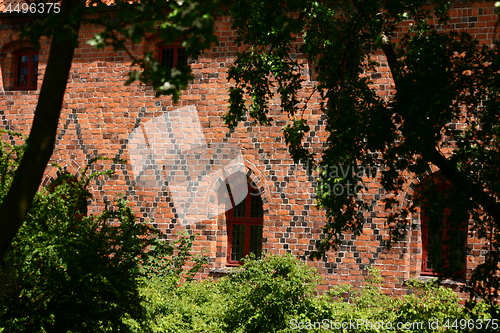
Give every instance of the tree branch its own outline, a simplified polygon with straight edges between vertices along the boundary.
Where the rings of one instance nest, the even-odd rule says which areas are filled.
[[[485,212],[489,214],[495,221],[500,222],[500,204],[496,201],[494,197],[485,192],[482,186],[471,181],[462,173],[447,159],[434,147],[423,152],[422,156],[439,168],[444,177],[450,181],[453,187],[460,189],[469,196],[477,203],[482,206]]]
[[[384,19],[380,29],[379,36],[382,42],[381,47],[386,57],[396,88],[397,88],[400,75],[400,70],[399,65],[396,54],[390,40],[385,33],[385,25],[386,21]],[[353,3],[357,10],[364,15],[367,20],[371,20],[370,16],[358,2],[358,1],[354,0]],[[376,15],[382,15],[382,12],[381,12]]]
[[[392,45],[389,39],[382,30],[381,34],[382,42],[381,47],[386,57],[396,88],[397,89],[401,72],[400,74],[400,69],[396,54]]]

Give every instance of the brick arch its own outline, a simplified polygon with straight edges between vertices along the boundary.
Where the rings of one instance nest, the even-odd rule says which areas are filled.
[[[207,212],[207,216],[210,218],[214,218],[217,214],[212,213],[217,209],[218,203],[218,194],[221,187],[230,176],[238,172],[242,173],[256,185],[262,198],[265,217],[269,211],[270,195],[270,191],[268,183],[261,171],[252,164],[246,160],[240,155],[238,158],[216,171],[209,185],[204,201],[208,203],[208,207],[211,211]]]
[[[1,86],[4,90],[8,91],[14,89],[15,79],[16,74],[15,71],[15,52],[20,51],[26,49],[30,49],[34,48],[33,44],[29,41],[24,39],[19,39],[19,35],[17,34],[4,39],[0,41],[0,74]]]
[[[81,172],[85,169],[74,160],[70,160],[70,161],[62,166],[62,171],[70,174],[74,176],[78,179],[83,176]],[[51,182],[57,178],[60,169],[54,166],[53,165],[51,169],[46,174],[42,180],[40,188],[44,188],[48,186]],[[88,208],[90,212],[92,208],[92,204],[88,205],[88,200],[93,200],[94,194],[98,192],[90,182],[87,189],[91,196],[87,200]]]
[[[214,207],[213,211],[217,210],[217,214],[207,215],[214,225],[215,232],[215,236],[212,240],[212,245],[218,250],[214,251],[215,257],[210,259],[214,261],[216,270],[221,269],[224,271],[227,264],[227,258],[228,244],[227,233],[226,214],[219,209],[218,202],[218,196],[221,186],[225,186],[227,180],[233,175],[240,172],[246,176],[248,180],[252,181],[257,186],[260,195],[262,199],[264,216],[263,221],[264,232],[266,232],[266,227],[269,228],[270,222],[269,208],[271,200],[270,188],[267,179],[259,169],[240,155],[240,156],[216,172],[213,176],[208,188],[205,199],[209,206]],[[263,238],[262,251],[264,252],[268,250]]]
[[[63,172],[66,172],[73,175],[79,179],[82,175],[83,167],[73,160],[65,164],[62,168]],[[60,169],[54,166],[46,174],[42,180],[41,184],[41,188],[47,187],[51,182],[57,178]],[[91,184],[89,184],[88,190],[93,197],[95,190]]]
[[[398,201],[401,207],[410,207],[410,206],[415,194],[415,192],[419,185],[426,179],[434,174],[440,170],[434,165],[431,165],[428,170],[424,175],[423,180],[413,175],[406,175],[406,181],[401,192],[398,196]]]
[[[0,41],[0,52],[4,52],[12,47],[12,45],[14,45],[20,42],[27,42],[27,40],[24,40],[20,38],[20,33],[14,33],[8,37],[1,40]]]
[[[63,166],[62,165],[62,170],[73,175],[78,178],[81,176],[81,172],[82,168],[76,161],[72,160],[71,161]],[[51,181],[55,180],[57,177],[59,172],[59,168],[53,166],[49,172],[45,175],[41,183],[41,187],[45,187],[49,185]]]

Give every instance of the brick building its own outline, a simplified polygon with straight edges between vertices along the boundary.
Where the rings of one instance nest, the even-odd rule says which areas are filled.
[[[124,86],[131,61],[123,51],[97,50],[85,43],[100,27],[89,24],[82,25],[80,32],[80,45],[76,52],[69,79],[52,160],[76,176],[88,160],[99,155],[127,160],[128,164],[108,164],[117,171],[113,179],[97,180],[90,188],[93,198],[86,203],[89,213],[101,211],[105,201],[113,201],[120,192],[129,200],[138,218],[151,223],[173,240],[181,229],[197,235],[194,251],[206,251],[210,261],[204,275],[217,274],[239,263],[239,259],[249,252],[291,253],[298,256],[307,255],[321,236],[325,218],[314,202],[314,177],[306,174],[305,168],[293,164],[280,129],[289,119],[279,113],[279,102],[271,106],[271,114],[275,119],[274,126],[261,127],[250,119],[231,132],[222,122],[222,116],[227,110],[228,89],[227,72],[237,49],[233,42],[234,35],[229,17],[221,17],[215,28],[221,45],[215,46],[196,62],[187,59],[180,45],[163,46],[154,34],[130,50],[137,55],[152,50],[167,66],[183,61],[190,64],[195,77],[177,105],[168,97],[155,98],[151,87],[136,84]],[[364,281],[368,266],[381,268],[386,290],[397,294],[403,292],[405,279],[428,274],[432,266],[422,254],[432,244],[421,225],[423,218],[420,214],[409,217],[416,228],[409,232],[406,239],[388,251],[382,246],[382,239],[386,233],[384,222],[388,213],[382,210],[383,193],[378,182],[380,174],[370,183],[365,198],[374,206],[366,215],[365,231],[359,236],[345,235],[343,243],[337,252],[330,252],[324,260],[310,263],[324,276],[324,286],[347,283],[359,286]],[[0,13],[0,115],[3,128],[28,134],[44,73],[50,42],[43,39],[40,51],[34,50],[27,41],[19,40],[20,16]],[[492,44],[497,18],[493,1],[461,2],[456,1],[451,12],[451,25],[442,29],[466,30],[485,44]],[[305,141],[306,146],[319,153],[325,146],[324,118],[317,105],[319,101],[312,98],[308,110],[309,125],[312,129]],[[377,73],[370,74],[381,96],[388,96],[392,90],[390,72],[383,62]],[[482,259],[482,242],[470,236],[466,241],[471,250],[466,257],[466,277]],[[419,181],[408,175],[405,193],[401,193],[399,200],[401,207],[409,204]],[[58,176],[56,168],[48,165],[43,186]],[[304,70],[305,91],[313,87],[309,70]]]

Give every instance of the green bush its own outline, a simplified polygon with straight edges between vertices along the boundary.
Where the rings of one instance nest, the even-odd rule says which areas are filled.
[[[379,270],[371,270],[364,288],[357,289],[347,285],[335,287],[323,295],[315,295],[318,278],[316,271],[290,255],[282,256],[267,256],[260,259],[247,259],[242,267],[218,281],[209,280],[201,282],[193,281],[178,285],[178,279],[159,277],[146,280],[141,290],[146,299],[145,306],[148,310],[150,327],[156,332],[293,332],[301,331],[308,332],[340,331],[347,332],[464,332],[463,324],[475,318],[485,319],[490,318],[487,305],[483,303],[475,303],[470,307],[459,307],[457,295],[451,290],[433,283],[408,282],[409,294],[399,298],[383,294]],[[438,319],[440,327],[429,326]],[[448,328],[443,327],[448,319]]]
[[[145,224],[135,223],[136,219],[125,199],[118,199],[116,207],[107,207],[103,214],[97,216],[81,217],[76,210],[81,187],[63,183],[53,191],[39,194],[29,215],[16,237],[8,254],[0,264],[0,271],[6,286],[0,296],[0,321],[7,332],[89,332],[130,331],[131,323],[142,332],[150,330],[146,324],[147,313],[143,302],[144,296],[138,292],[144,276],[172,278],[178,279],[181,275],[190,279],[203,262],[203,258],[195,258],[195,265],[185,274],[181,274],[184,264],[190,257],[191,239],[182,238],[173,244],[155,238],[155,231]]]
[[[155,279],[163,277],[176,280],[192,281],[195,276],[207,261],[206,255],[198,254],[192,257],[191,250],[195,236],[191,236],[187,231],[179,232],[179,239],[175,241],[170,242],[154,239],[149,248],[148,256],[141,263],[141,271],[144,276],[151,279]],[[185,267],[190,262],[190,268]]]
[[[387,330],[372,330],[370,325],[363,325],[366,323],[384,322],[391,321],[394,317],[390,310],[392,302],[392,298],[382,293],[380,286],[382,280],[378,270],[374,269],[369,269],[369,274],[366,280],[367,284],[362,289],[356,289],[349,285],[333,286],[324,298],[331,310],[331,315],[325,323],[325,327],[332,329],[345,325],[343,332],[384,332]]]
[[[467,332],[469,327],[473,326],[471,321],[478,319],[491,319],[488,304],[480,302],[474,303],[467,307],[460,306],[457,294],[449,288],[441,286],[435,282],[425,283],[414,280],[407,281],[408,294],[402,297],[396,297],[382,294],[380,271],[371,268],[367,285],[358,291],[350,286],[344,286],[332,288],[329,293],[332,298],[329,305],[332,311],[334,320],[328,323],[331,330],[332,323],[336,329],[342,323],[354,323],[354,326],[348,325],[341,332]],[[482,330],[469,330],[475,332]],[[478,327],[477,322],[474,327]]]
[[[314,317],[320,315],[322,311],[329,311],[325,303],[318,302],[314,296],[319,277],[315,271],[292,256],[288,255],[283,257],[277,256],[269,256],[258,259],[247,258],[244,265],[231,274],[218,280],[190,281],[179,285],[176,278],[159,276],[145,280],[141,292],[145,298],[144,305],[149,315],[149,327],[156,332],[289,332],[289,320],[303,314]]]
[[[226,314],[225,321],[230,332],[283,332],[288,330],[290,320],[300,315],[309,316],[311,311],[314,307],[313,302],[316,285],[320,279],[316,271],[291,255],[279,256],[271,255],[258,259],[248,257],[242,267],[222,281],[225,285],[226,292],[231,295]]]
[[[178,279],[172,276],[168,277],[163,276],[146,279],[141,289],[141,292],[145,299],[143,303],[148,312],[148,327],[154,332],[188,333],[195,332],[208,332],[212,333],[225,332],[223,319],[226,310],[229,294],[223,292],[219,283],[209,280],[201,282],[195,281],[186,282],[180,285],[178,283]],[[140,333],[142,332],[141,328],[137,326],[135,332]]]
[[[463,318],[465,314],[464,309],[458,305],[459,299],[456,293],[452,289],[440,286],[435,283],[426,283],[415,281],[409,281],[407,284],[411,294],[407,295],[403,298],[394,298],[391,311],[395,314],[394,323],[421,322],[425,324],[421,328],[416,326],[406,330],[400,330],[403,332],[418,332],[445,331],[447,330],[436,329],[428,326],[429,324],[435,322],[436,320],[440,323],[444,323],[448,320],[452,321]]]
[[[219,332],[219,313],[224,306],[224,302],[218,299],[220,294],[216,289],[218,285],[208,281],[204,283],[195,281],[194,276],[206,261],[206,257],[201,255],[193,257],[190,253],[194,237],[190,237],[186,231],[179,240],[173,243],[159,242],[154,246],[155,251],[142,266],[143,276],[140,280],[140,292],[142,299],[142,305],[146,312],[146,328],[153,332]],[[139,333],[144,331],[144,326],[131,318],[126,321],[135,332]],[[186,263],[191,260],[190,268],[186,270]]]
[[[148,244],[143,237],[151,233],[147,225],[135,223],[135,217],[125,201],[120,198],[116,207],[109,207],[99,216],[80,216],[77,209],[80,197],[85,190],[77,181],[77,185],[66,183],[56,187],[52,192],[39,193],[23,225],[18,232],[9,252],[1,263],[2,275],[6,277],[7,287],[1,296],[2,304],[0,315],[2,324],[7,331],[18,332],[68,332],[93,332],[115,330],[127,330],[121,319],[127,315],[139,319],[144,317],[144,312],[141,306],[136,280],[140,276],[139,265],[141,258],[145,257]]]
[[[111,170],[88,175],[88,166],[79,179],[60,170],[60,176],[48,188],[38,192],[28,214],[5,257],[0,263],[0,332],[100,332],[131,331],[131,322],[142,331],[149,331],[146,323],[147,313],[143,305],[144,296],[140,292],[139,287],[144,276],[176,276],[181,274],[185,261],[189,259],[192,240],[183,238],[174,245],[158,239],[156,231],[146,224],[138,223],[132,211],[123,198],[118,199],[115,206],[107,206],[101,215],[83,216],[79,211],[79,203],[90,195],[86,188],[95,177],[113,175]],[[0,146],[0,200],[5,196],[22,153],[22,147],[2,142]],[[203,258],[195,258],[194,268],[185,275],[189,279],[200,266]],[[17,133],[7,132],[16,138]]]

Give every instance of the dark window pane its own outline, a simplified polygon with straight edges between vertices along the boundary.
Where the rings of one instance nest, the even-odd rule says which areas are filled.
[[[250,236],[250,253],[254,253],[257,257],[261,257],[262,239],[262,234],[263,226],[261,225],[251,225]]]
[[[175,49],[169,48],[165,48],[161,50],[161,64],[169,68],[173,68],[174,66],[174,53]]]
[[[467,232],[464,230],[450,230],[447,235],[449,244],[448,247],[450,249],[448,254],[449,268],[452,272],[456,273],[464,270],[466,261],[466,250]]]
[[[29,56],[19,56],[18,59],[18,72],[17,83],[17,87],[23,88],[28,86],[28,70],[29,64],[28,59],[29,61]]]
[[[177,59],[177,63],[178,65],[182,65],[187,66],[187,56],[186,49],[184,48],[180,48],[176,50],[178,51]]]
[[[236,261],[241,261],[241,260],[244,256],[244,243],[245,229],[245,225],[239,224],[233,224],[232,227],[232,237],[231,256],[231,260]]]
[[[86,216],[87,216],[88,212],[88,208],[87,201],[85,198],[82,198],[79,203],[78,211],[81,215]]]
[[[263,216],[263,203],[261,197],[255,193],[251,193],[251,208],[250,217],[255,218],[262,218]]]
[[[443,252],[442,254],[443,244],[443,233],[442,229],[436,231],[429,228],[428,238],[427,259],[427,269],[439,269],[442,265],[442,261]]]
[[[29,87],[36,88],[37,86],[38,65],[38,55],[32,55],[31,58],[31,62],[30,64],[28,78],[29,76]]]
[[[233,217],[245,217],[246,199],[243,200],[243,201],[236,205],[233,211]]]

